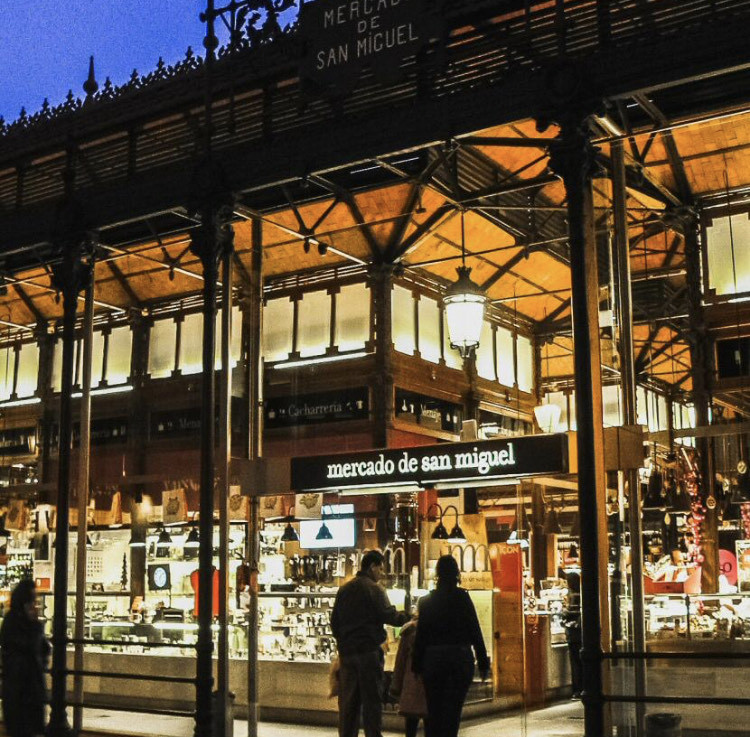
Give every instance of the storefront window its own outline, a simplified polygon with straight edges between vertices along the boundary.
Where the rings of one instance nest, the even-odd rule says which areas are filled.
[[[297,349],[302,357],[317,356],[325,354],[330,345],[331,295],[324,290],[305,293],[299,303],[298,318],[298,332]]]
[[[636,386],[636,400],[637,422],[639,425],[648,426],[648,406],[646,390],[643,386]]]
[[[370,297],[369,290],[365,284],[353,284],[342,287],[336,295],[336,313],[335,340],[338,350],[343,352],[363,349],[370,336]]]
[[[170,376],[175,368],[176,334],[177,325],[173,319],[169,318],[155,321],[150,330],[149,353],[149,363],[148,368],[151,378],[161,378]]]
[[[569,430],[570,428],[568,422],[568,411],[567,413],[568,404],[566,395],[562,392],[550,392],[545,397],[544,402],[558,406],[561,410],[560,415],[560,419],[558,423],[558,428],[562,431]]]
[[[414,300],[412,291],[397,285],[393,287],[392,302],[392,331],[394,347],[399,352],[411,355],[415,352],[416,347],[415,334],[415,321]]]
[[[21,346],[20,351],[18,370],[18,375],[16,381],[16,393],[19,398],[29,397],[35,394],[38,382],[38,374],[39,352],[38,346],[34,343],[26,343]]]
[[[431,298],[422,296],[418,302],[419,328],[419,351],[422,358],[433,363],[438,363],[441,357],[440,342],[440,321],[441,317],[438,302]]]
[[[292,350],[293,336],[294,305],[291,300],[287,297],[268,300],[263,309],[263,347],[264,361],[269,362],[281,361],[287,359]]]
[[[528,338],[518,335],[517,341],[518,387],[520,391],[527,392],[532,392],[534,384],[533,351],[533,347],[531,342]]]
[[[232,307],[231,317],[230,358],[230,364],[233,369],[238,364],[241,354],[242,317],[239,307]],[[220,307],[217,311],[216,324],[215,347],[215,368],[217,371],[222,369],[221,351],[222,333],[221,334],[222,316],[223,311]]]
[[[491,324],[485,320],[482,325],[482,330],[480,336],[480,342],[476,352],[476,364],[478,376],[494,381],[496,379],[495,368],[495,359],[493,339],[493,333]]]

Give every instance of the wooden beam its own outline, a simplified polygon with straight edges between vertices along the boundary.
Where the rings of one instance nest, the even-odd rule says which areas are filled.
[[[46,316],[39,310],[20,284],[13,284],[14,289],[24,304],[31,313],[37,323],[46,322],[47,320]]]

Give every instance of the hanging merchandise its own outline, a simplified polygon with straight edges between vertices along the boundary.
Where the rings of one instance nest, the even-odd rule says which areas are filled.
[[[229,489],[229,497],[228,501],[229,511],[229,516],[230,520],[239,521],[245,521],[249,519],[249,497],[241,494],[241,487],[232,485]]]
[[[166,525],[175,525],[184,523],[188,521],[186,493],[184,488],[175,488],[162,491],[162,507],[163,523]]]
[[[27,529],[29,521],[29,512],[25,501],[19,499],[15,499],[10,501],[7,513],[5,519],[5,528],[8,530],[19,531],[23,531]]]
[[[742,525],[742,531],[743,539],[750,539],[750,503],[744,503],[740,505]]]
[[[685,481],[688,494],[691,500],[691,513],[688,518],[688,522],[692,530],[693,538],[693,547],[691,553],[691,560],[700,566],[705,560],[702,547],[703,523],[706,513],[706,508],[703,502],[701,491],[700,475],[697,465],[697,461],[694,455],[688,456],[687,452],[683,447],[682,452],[686,466]]]

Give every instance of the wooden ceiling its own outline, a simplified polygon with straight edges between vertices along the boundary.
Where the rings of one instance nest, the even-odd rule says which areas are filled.
[[[235,274],[237,288],[251,268],[251,212],[262,215],[263,271],[267,280],[339,266],[397,260],[414,273],[445,284],[452,281],[461,258],[463,222],[466,259],[474,278],[497,306],[539,327],[544,340],[543,380],[572,374],[570,330],[570,279],[565,240],[565,193],[561,182],[549,176],[545,142],[557,134],[554,127],[539,135],[532,120],[481,131],[471,140],[414,152],[417,164],[410,167],[374,159],[367,167],[379,173],[379,179],[368,185],[348,187],[338,172],[311,177],[291,192],[283,187],[263,194],[265,206],[255,206],[253,194],[244,195],[235,226],[235,246],[240,267]],[[604,244],[611,224],[611,184],[605,173],[614,129],[622,128],[629,171],[628,214],[631,268],[635,294],[635,351],[645,375],[688,392],[691,387],[689,346],[680,327],[687,324],[676,303],[660,313],[653,304],[638,303],[640,293],[661,294],[635,288],[657,282],[665,296],[684,294],[684,238],[669,213],[680,207],[750,187],[750,112],[725,113],[699,121],[664,123],[645,100],[620,107],[620,116],[594,130],[604,166],[594,182],[597,226]],[[118,242],[113,232],[104,232],[95,271],[97,312],[117,316],[133,307],[141,309],[154,303],[185,298],[200,292],[202,280],[199,262],[189,250],[189,227],[128,242]],[[63,310],[46,265],[7,275],[5,292],[0,298],[0,320],[12,327],[59,320]],[[641,111],[636,125],[625,114],[630,106]]]

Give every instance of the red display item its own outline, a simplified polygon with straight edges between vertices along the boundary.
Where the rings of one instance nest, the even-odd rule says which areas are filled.
[[[216,617],[219,615],[219,572],[215,567],[213,568],[212,591],[212,606],[213,616]],[[197,569],[190,574],[191,585],[195,593],[195,599],[193,611],[194,616],[197,617],[199,609],[199,570]]]

